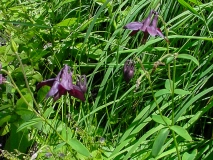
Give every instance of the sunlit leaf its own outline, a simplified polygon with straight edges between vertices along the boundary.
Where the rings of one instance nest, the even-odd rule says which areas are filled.
[[[171,126],[170,128],[180,136],[186,140],[191,141],[192,141],[192,138],[191,137],[187,131],[187,129],[186,131],[183,127],[179,126]]]
[[[70,26],[75,24],[77,20],[77,18],[68,18],[64,20],[57,24],[57,26]]]
[[[31,119],[30,121],[25,122],[18,127],[17,132],[18,132],[28,127],[30,127],[42,121],[41,118],[33,118],[35,119]]]
[[[186,54],[178,54],[177,58],[187,59],[193,61],[195,64],[199,66],[199,64],[198,60],[194,57],[190,55]]]
[[[159,154],[160,151],[163,146],[163,144],[164,144],[167,137],[169,133],[169,129],[167,128],[163,128],[165,129],[161,129],[161,130],[157,136],[157,137],[154,141],[154,143],[152,149],[152,156],[155,157]]]
[[[153,115],[152,118],[155,122],[165,125],[170,125],[171,124],[171,120],[168,118],[164,116],[162,116],[162,117],[159,115]],[[161,118],[163,117],[163,119]],[[166,122],[166,123],[165,124],[165,122]]]
[[[175,89],[174,92],[175,94],[184,95],[192,93],[191,92],[183,90],[184,89]]]
[[[162,89],[160,90],[155,93],[155,97],[157,97],[167,94],[171,94],[171,91],[167,89]]]
[[[79,153],[87,157],[90,157],[90,153],[88,149],[79,141],[75,139],[71,138],[70,140],[69,138],[68,144],[75,150]]]

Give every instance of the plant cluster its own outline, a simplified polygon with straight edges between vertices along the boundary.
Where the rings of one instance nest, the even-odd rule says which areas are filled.
[[[120,159],[176,159],[181,160],[211,159],[213,154],[212,143],[213,128],[212,111],[213,102],[212,98],[213,88],[212,84],[213,30],[213,1],[199,1],[173,0],[169,1],[151,0],[94,0],[86,1],[67,0],[63,1],[55,0],[50,1],[32,0],[26,1],[2,0],[0,8],[0,157],[7,159]]]

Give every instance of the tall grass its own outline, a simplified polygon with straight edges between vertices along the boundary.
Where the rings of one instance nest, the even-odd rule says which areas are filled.
[[[184,1],[136,0],[76,1],[72,0],[62,1],[53,0],[48,2],[39,0],[23,1],[1,1],[0,20],[0,36],[3,43],[0,47],[0,52],[3,76],[7,77],[7,81],[1,85],[0,119],[2,152],[1,156],[10,159],[50,158],[55,159],[211,159],[212,153],[212,98],[213,88],[211,82],[212,77],[213,37],[212,28],[213,2],[209,1]],[[76,82],[77,75],[86,74],[88,81],[87,86],[86,101],[82,102],[68,95],[62,96],[56,103],[50,98],[46,100],[45,96],[50,88],[46,87],[36,90],[37,83],[56,76],[65,63],[71,66],[73,71],[73,82]],[[142,21],[149,13],[151,9],[158,11],[160,15],[158,22],[158,26],[169,39],[169,43],[159,37],[149,37],[145,45],[141,43],[143,33],[138,33],[134,36],[129,36],[130,31],[122,28],[128,23],[134,21]],[[133,59],[135,63],[135,71],[133,79],[127,85],[123,77],[123,67],[126,59]]]

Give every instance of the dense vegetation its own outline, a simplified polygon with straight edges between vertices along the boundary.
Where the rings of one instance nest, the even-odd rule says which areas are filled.
[[[73,0],[53,0],[49,1],[35,0],[0,0],[0,61],[1,65],[0,82],[0,156],[6,159],[141,159],[191,159],[213,159],[213,126],[212,114],[213,99],[213,63],[213,2],[209,0],[167,0],[85,0],[81,1]],[[146,24],[141,22],[147,18],[151,10],[158,20],[158,36],[160,29],[165,37],[160,36],[152,37],[147,34],[153,33],[147,29],[130,36],[133,26],[125,25],[137,21],[139,26]],[[129,65],[124,73],[124,64]],[[151,27],[152,22],[146,27]],[[83,79],[81,75],[87,75]]]

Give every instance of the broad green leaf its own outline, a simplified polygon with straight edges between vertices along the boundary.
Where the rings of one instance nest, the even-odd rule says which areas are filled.
[[[18,132],[28,127],[30,127],[42,121],[42,119],[40,118],[33,118],[35,119],[31,119],[30,121],[25,122],[18,127],[17,132]]]
[[[23,120],[28,121],[32,119],[37,117],[35,113],[34,112],[29,110],[30,109],[22,108],[16,108],[18,109],[14,111],[19,115],[20,115]]]
[[[63,143],[58,143],[60,144],[56,145],[54,151],[60,151],[62,147],[67,143],[65,142],[61,142]]]
[[[176,85],[172,83],[175,83],[171,80],[167,79],[165,83],[165,88],[171,92],[169,93],[171,93],[173,89],[173,84],[175,89],[176,87]]]
[[[171,56],[166,59],[166,64],[167,64],[171,63],[174,59],[174,56]]]
[[[191,93],[191,92],[183,90],[184,89],[175,89],[174,92],[175,94],[182,95],[186,95]]]
[[[194,57],[190,55],[186,54],[178,54],[177,58],[187,59],[193,61],[195,64],[199,66],[199,64],[198,60]]]
[[[194,160],[197,154],[197,150],[195,150],[190,154],[187,152],[184,153],[182,157],[182,160]]]
[[[191,12],[200,17],[199,13],[194,9],[186,2],[183,0],[178,0],[179,3],[186,8]]]
[[[71,138],[70,138],[68,142],[69,145],[75,150],[79,153],[87,157],[90,157],[90,153],[88,149],[79,141],[75,139]]]
[[[20,108],[18,107],[23,108],[29,108],[27,107],[33,108],[33,101],[30,93],[26,93],[28,94],[24,95],[23,99],[22,96],[16,103],[17,108]],[[26,99],[27,103],[25,101]]]
[[[165,125],[167,125],[164,123],[166,122],[168,126],[169,125],[171,125],[171,120],[168,118],[164,116],[163,115],[163,120],[162,117],[159,115],[153,115],[152,118],[155,122]],[[165,122],[164,122],[164,121],[165,121]]]
[[[152,149],[152,153],[151,151],[153,157],[156,157],[159,153],[164,144],[166,139],[168,135],[170,130],[167,128],[165,128],[161,130],[158,135],[154,142]]]
[[[3,124],[8,122],[8,120],[9,122],[12,116],[11,115],[7,115],[1,118],[0,119],[0,126],[4,125]]]
[[[162,89],[160,90],[155,93],[155,97],[157,97],[167,94],[171,94],[171,91],[167,89]]]
[[[77,18],[68,18],[64,20],[57,24],[55,25],[58,26],[70,26],[75,24],[77,20]]]
[[[63,127],[61,135],[62,135],[63,139],[68,140],[72,139],[70,138],[73,137],[73,134],[70,128],[68,127]]]
[[[49,115],[50,117],[50,114],[54,113],[54,110],[52,106],[48,108],[47,108],[44,113],[43,115],[46,119]]]
[[[183,127],[179,126],[171,126],[170,128],[180,136],[189,141],[193,140],[192,139],[188,132],[187,133],[187,129],[186,131]]]

